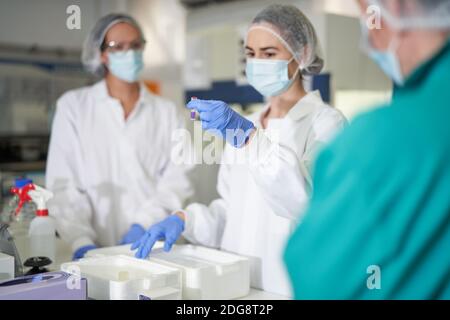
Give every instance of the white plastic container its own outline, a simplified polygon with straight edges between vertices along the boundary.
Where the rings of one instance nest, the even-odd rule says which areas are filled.
[[[0,253],[0,282],[1,282],[14,279],[15,275],[15,270],[14,257],[12,256],[7,255],[1,252]]]
[[[109,256],[124,255],[132,257],[136,256],[135,255],[136,251],[131,251],[131,245],[121,245],[123,246],[119,246],[100,248],[91,250],[86,253],[85,257],[87,258],[102,257]],[[154,249],[158,249],[163,248],[164,242],[160,241],[159,241],[155,243]]]
[[[180,269],[183,275],[183,299],[190,300],[224,300],[241,298],[248,295],[250,291],[250,266],[247,258],[226,252],[193,245],[181,245],[174,246],[170,253],[166,253],[161,250],[154,250],[150,257],[150,261],[157,262],[162,264]]]
[[[30,257],[41,257],[41,256],[50,258],[55,263],[56,242],[55,229],[55,223],[52,217],[46,216],[37,216],[31,221],[29,230],[30,244]]]
[[[163,242],[157,242],[154,247],[150,257],[150,261],[173,267],[178,269],[183,273],[182,281],[183,285],[182,295],[184,300],[205,300],[236,299],[248,295],[250,291],[250,273],[249,260],[244,257],[218,250],[211,249],[203,247],[190,245],[175,245],[169,253],[162,252]],[[134,252],[130,250],[130,245],[111,247],[92,250],[87,253],[87,257],[97,258],[122,254],[134,257]]]
[[[88,284],[88,297],[93,299],[102,300],[137,300],[141,299],[160,300],[174,300],[181,299],[181,273],[178,269],[165,265],[158,264],[150,261],[137,259],[126,256],[111,256],[109,257],[100,257],[83,259],[79,261],[66,263],[61,266],[61,270],[73,274],[87,278]]]
[[[47,208],[47,201],[53,197],[53,193],[43,188],[33,184],[34,189],[27,191],[32,200],[37,205],[36,213],[36,217],[31,221],[29,230],[30,244],[30,257],[48,257],[55,263],[56,243],[56,229],[54,220],[49,216],[49,212]]]

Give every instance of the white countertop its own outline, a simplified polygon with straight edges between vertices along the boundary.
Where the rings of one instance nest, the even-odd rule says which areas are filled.
[[[291,300],[291,299],[287,297],[269,293],[267,292],[251,288],[249,295],[243,298],[237,300]]]
[[[57,242],[57,251],[55,264],[50,267],[51,271],[59,271],[61,263],[70,262],[72,258],[71,249],[67,244],[62,241],[58,239]],[[236,300],[288,300],[291,298],[270,293],[256,289],[252,288],[251,287],[249,295],[244,297]]]

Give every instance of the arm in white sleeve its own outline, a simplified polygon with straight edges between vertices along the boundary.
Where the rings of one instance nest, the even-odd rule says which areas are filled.
[[[338,112],[334,110],[321,112],[315,120],[307,142],[306,148],[303,153],[298,153],[289,147],[290,143],[281,143],[279,139],[284,138],[270,139],[264,130],[258,129],[247,147],[251,156],[249,166],[250,171],[269,205],[275,214],[293,220],[299,220],[309,200],[313,188],[311,176],[312,165],[318,152],[322,146],[331,140],[334,136],[346,123],[345,118]]]
[[[217,188],[220,198],[213,200],[209,206],[197,203],[189,205],[183,212],[186,220],[185,230],[183,236],[192,243],[214,248],[219,248],[220,246],[226,222],[226,214],[229,201],[229,197],[230,189],[229,185],[230,175],[230,165],[226,164],[221,164],[218,177]],[[224,156],[226,158],[226,150]]]
[[[50,215],[55,218],[58,232],[63,239],[69,243],[74,251],[83,246],[95,244],[96,236],[95,232],[92,227],[91,220],[93,212],[90,201],[86,193],[83,180],[82,159],[82,150],[73,113],[72,114],[71,104],[76,103],[71,96],[67,95],[58,100],[56,114],[53,123],[46,172],[46,187],[53,192],[54,196],[49,202],[49,207]]]
[[[180,136],[177,136],[177,132],[185,132],[186,128],[186,123],[184,118],[181,113],[173,113],[173,121],[169,130],[167,139],[170,140],[170,148],[166,149],[167,154],[166,156],[167,160],[166,164],[161,171],[162,173],[158,180],[156,192],[140,206],[135,215],[134,222],[140,224],[145,228],[147,228],[156,223],[162,220],[175,210],[183,207],[194,192],[190,175],[194,166],[190,160],[186,158],[184,152],[193,148],[190,139],[183,139],[180,142]],[[177,110],[175,106],[172,110]]]

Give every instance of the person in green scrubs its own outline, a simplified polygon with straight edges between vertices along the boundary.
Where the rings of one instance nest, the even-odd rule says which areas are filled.
[[[368,53],[392,79],[396,85],[395,93],[390,104],[359,117],[322,152],[316,161],[314,180],[315,190],[304,220],[297,228],[288,242],[284,256],[296,299],[450,299],[450,44],[449,40],[450,20],[450,0],[361,0],[363,37]],[[381,15],[380,25],[376,26],[371,15],[379,7]]]

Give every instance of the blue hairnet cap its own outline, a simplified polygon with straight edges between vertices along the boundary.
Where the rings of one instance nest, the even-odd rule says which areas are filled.
[[[144,40],[144,36],[141,28],[135,19],[128,15],[113,13],[114,14],[109,14],[99,19],[95,26],[93,27],[85,41],[83,47],[81,60],[86,70],[95,75],[100,76],[104,76],[105,72],[105,68],[101,61],[101,47],[104,41],[106,34],[110,28],[119,23],[127,23],[135,27],[140,33],[142,40]]]
[[[324,61],[321,55],[320,45],[314,27],[308,18],[304,15],[300,9],[293,5],[278,5],[271,5],[262,10],[254,19],[250,28],[249,32],[255,28],[261,28],[266,30],[276,36],[291,53],[299,65],[302,74],[307,75],[312,75],[319,74],[322,70],[324,66]]]

